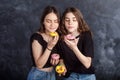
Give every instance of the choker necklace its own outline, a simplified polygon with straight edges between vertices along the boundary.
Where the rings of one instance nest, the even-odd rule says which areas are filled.
[[[75,39],[79,38],[80,34],[74,38],[77,38]]]

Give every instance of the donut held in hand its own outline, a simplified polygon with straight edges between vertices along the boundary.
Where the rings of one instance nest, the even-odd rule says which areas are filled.
[[[74,40],[75,38],[76,37],[71,34],[69,34],[65,36],[68,40]]]
[[[50,36],[54,37],[59,35],[58,34],[57,32],[56,32],[50,32]]]
[[[55,60],[58,60],[60,58],[59,54],[55,53],[51,55],[51,58]]]
[[[56,66],[55,70],[59,75],[60,77],[61,75],[65,70],[65,67],[64,66],[59,64],[59,65]]]

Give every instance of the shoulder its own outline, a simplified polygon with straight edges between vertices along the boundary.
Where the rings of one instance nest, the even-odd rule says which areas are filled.
[[[31,38],[42,37],[42,35],[40,33],[36,32],[37,33],[33,33],[31,36]]]
[[[91,31],[84,31],[86,32],[82,32],[82,38],[85,40],[89,40],[93,38]]]
[[[30,39],[31,41],[36,40],[38,40],[43,39],[41,35],[42,34],[40,34],[36,32],[37,33],[34,33],[32,34]]]
[[[82,32],[83,37],[84,36],[88,36],[92,37],[92,32],[90,31],[84,31],[86,32]]]
[[[91,35],[92,34],[91,31],[85,31],[83,32],[82,33],[82,34],[87,35]]]

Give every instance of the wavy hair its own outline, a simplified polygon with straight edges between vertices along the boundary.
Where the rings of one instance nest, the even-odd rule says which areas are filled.
[[[73,13],[73,14],[76,18],[78,22],[78,30],[77,28],[78,32],[82,33],[80,32],[90,31],[89,28],[89,27],[85,21],[81,12],[81,11],[76,8],[72,7],[68,7],[70,8],[66,8],[66,10],[64,11],[62,16],[60,29],[62,34],[64,35],[68,34],[68,32],[65,27],[65,17],[67,13]]]
[[[58,18],[58,22],[60,22],[60,15],[55,6],[47,6],[44,10],[42,14],[40,22],[41,26],[40,26],[39,30],[41,33],[45,32],[45,27],[43,23],[45,18],[49,13],[53,13],[56,14],[57,18]],[[59,28],[59,27],[58,26],[58,28]],[[58,31],[58,30],[57,29],[57,31]]]

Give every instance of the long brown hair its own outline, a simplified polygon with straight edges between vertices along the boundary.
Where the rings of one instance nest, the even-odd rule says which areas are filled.
[[[65,18],[66,14],[70,12],[73,13],[76,18],[78,22],[78,27],[79,25],[78,30],[78,32],[82,33],[80,32],[90,31],[89,28],[89,27],[85,21],[81,12],[81,11],[76,8],[72,7],[70,7],[66,9],[63,13],[63,15],[61,21],[61,27],[60,25],[61,30],[60,28],[62,34],[64,35],[68,34],[68,32],[65,27]]]
[[[41,17],[40,24],[41,24],[40,27],[39,31],[42,33],[45,32],[45,27],[43,23],[45,18],[49,13],[53,13],[56,14],[57,18],[58,18],[58,22],[60,22],[60,15],[55,6],[47,6],[44,10]],[[58,28],[59,28],[59,27],[58,26]]]

